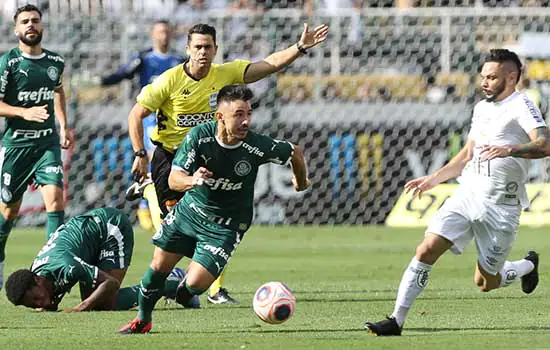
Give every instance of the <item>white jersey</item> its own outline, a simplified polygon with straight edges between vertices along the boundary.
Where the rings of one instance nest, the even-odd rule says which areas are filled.
[[[480,150],[484,145],[497,146],[524,144],[530,141],[528,133],[536,128],[547,127],[540,112],[524,93],[514,92],[510,97],[498,102],[481,101],[475,105],[470,132],[468,138],[474,141],[475,145],[472,159],[466,166],[458,180],[461,184],[473,189],[481,197],[497,204],[514,205],[520,205],[524,208],[530,207],[525,187],[530,163],[529,159],[514,157],[496,158],[489,161],[481,161]]]

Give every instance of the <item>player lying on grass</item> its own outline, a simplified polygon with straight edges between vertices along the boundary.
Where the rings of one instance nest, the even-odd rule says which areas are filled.
[[[152,311],[161,294],[165,279],[183,256],[191,257],[186,278],[178,287],[176,302],[185,304],[208,289],[227,264],[251,223],[253,211],[254,186],[259,166],[266,163],[292,164],[294,186],[297,192],[306,190],[310,184],[303,154],[300,148],[288,142],[273,139],[269,136],[255,133],[249,130],[252,110],[250,102],[253,94],[245,85],[228,85],[221,89],[217,97],[217,120],[194,127],[186,136],[175,156],[169,178],[170,189],[177,191],[186,191],[184,196],[164,220],[159,231],[152,239],[156,246],[151,264],[141,281],[141,292],[139,296],[139,312],[137,317],[119,331],[124,334],[147,333],[152,329]]]
[[[16,271],[9,276],[5,286],[7,297],[14,305],[22,305],[42,311],[56,311],[63,297],[76,283],[80,283],[81,303],[64,311],[117,310],[127,310],[137,305],[139,289],[138,285],[124,288],[120,287],[131,261],[134,243],[134,233],[131,223],[125,214],[114,208],[99,208],[73,218],[59,228],[39,252],[30,269],[23,269]],[[172,270],[164,286],[164,297],[175,298],[177,286],[183,280],[184,272],[177,268]],[[189,307],[198,307],[198,298],[184,304]]]

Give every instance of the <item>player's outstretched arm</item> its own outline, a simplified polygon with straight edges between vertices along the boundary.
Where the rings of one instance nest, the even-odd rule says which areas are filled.
[[[251,64],[244,73],[244,82],[248,84],[259,80],[267,76],[280,70],[293,62],[299,55],[306,53],[306,50],[317,45],[326,40],[329,27],[324,24],[319,26],[312,30],[309,30],[307,23],[304,23],[304,29],[298,42],[286,49],[274,53],[263,60]]]
[[[447,164],[430,175],[424,176],[410,181],[405,184],[405,189],[407,193],[412,192],[413,197],[421,198],[422,193],[433,188],[439,184],[451,179],[459,176],[468,162],[473,158],[473,150],[475,146],[475,142],[473,140],[469,140],[457,155],[450,160]]]
[[[172,169],[170,173],[168,181],[170,189],[174,191],[184,192],[190,189],[194,186],[199,186],[203,184],[205,179],[212,177],[213,173],[204,167],[200,167],[193,175],[188,175],[185,171],[177,169]]]
[[[486,146],[481,150],[482,160],[490,160],[496,158],[509,156],[514,157],[533,159],[538,159],[550,156],[550,130],[546,127],[538,127],[529,132],[528,134],[531,141],[525,144],[502,146]]]
[[[291,164],[293,173],[293,177],[292,181],[294,185],[295,191],[303,191],[310,187],[311,183],[308,177],[307,164],[306,166],[305,158],[303,152],[299,146],[294,145],[294,151],[291,160]]]
[[[115,305],[115,298],[120,286],[119,281],[100,270],[98,270],[97,287],[89,296],[78,305],[67,311],[78,312],[94,310],[113,310]]]
[[[129,129],[129,135],[134,152],[145,150],[144,140],[143,142],[144,132],[142,119],[153,113],[137,102],[133,107],[128,117]],[[148,164],[149,160],[146,154],[141,156],[136,156],[132,167],[132,171],[137,181],[141,182],[146,178],[148,170]]]

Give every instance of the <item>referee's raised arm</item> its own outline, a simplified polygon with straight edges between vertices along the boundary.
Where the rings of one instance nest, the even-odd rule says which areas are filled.
[[[304,23],[304,28],[299,41],[286,49],[274,53],[270,55],[263,60],[250,64],[244,75],[244,83],[252,83],[280,70],[290,64],[299,56],[303,54],[307,54],[307,49],[315,46],[326,40],[329,28],[326,24],[321,25],[310,31],[307,23]]]

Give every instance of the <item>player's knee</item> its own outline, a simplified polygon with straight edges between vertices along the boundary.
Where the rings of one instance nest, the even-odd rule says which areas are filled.
[[[416,251],[416,256],[417,260],[421,262],[426,264],[433,265],[437,259],[438,257],[430,245],[424,242],[417,246]]]
[[[479,288],[481,292],[488,292],[492,290],[496,289],[499,287],[500,283],[498,280],[494,279],[485,279],[482,284]]]
[[[14,207],[10,206],[2,206],[2,207],[0,210],[1,215],[3,216],[5,220],[15,220],[18,216],[19,210],[19,206]]]
[[[208,288],[206,285],[205,281],[195,278],[188,278],[191,276],[187,276],[186,281],[186,286],[191,290],[197,295],[204,293]]]

